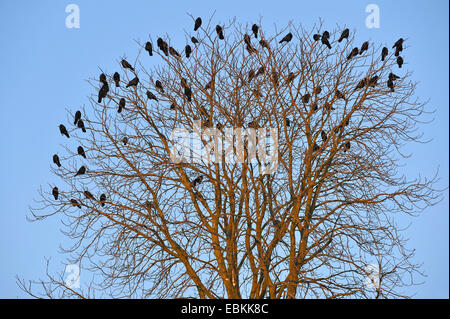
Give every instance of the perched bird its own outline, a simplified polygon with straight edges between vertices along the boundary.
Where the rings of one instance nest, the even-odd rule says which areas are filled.
[[[61,167],[61,165],[59,157],[57,154],[54,154],[53,157],[53,163],[57,165],[59,167]]]
[[[337,88],[335,92],[336,93],[336,97],[339,99],[345,99],[345,96],[341,91],[340,92]]]
[[[180,55],[173,47],[169,47],[169,52],[171,55],[176,57],[180,57]]]
[[[291,122],[289,118],[285,118],[284,121],[286,126],[289,127],[290,127]]]
[[[191,184],[192,187],[196,187],[196,185],[201,184],[203,180],[203,175],[198,176],[195,180],[194,178],[194,180]]]
[[[246,45],[251,45],[251,41],[250,36],[246,33],[244,36],[244,43],[248,44]]]
[[[397,63],[399,67],[400,68],[401,68],[404,62],[403,58],[400,56],[398,57],[397,58]]]
[[[253,24],[252,29],[253,33],[256,39],[258,36],[258,31],[259,27],[255,24]]]
[[[101,103],[102,99],[106,97],[109,90],[109,87],[108,83],[104,82],[103,86],[100,89],[98,95],[98,103]]]
[[[381,55],[381,60],[384,61],[388,54],[388,52],[389,52],[387,47],[383,47]]]
[[[183,77],[182,76],[180,82],[182,87],[184,88],[188,87],[186,79]]]
[[[163,93],[164,93],[164,89],[161,82],[158,80],[155,82],[155,87],[161,91]]]
[[[199,42],[196,37],[192,36],[191,39],[192,43],[194,44],[198,44]]]
[[[118,105],[118,113],[121,113],[123,109],[124,108],[126,103],[125,98],[121,98]]]
[[[76,111],[74,118],[74,124],[75,126],[80,118],[81,120],[81,111],[77,110],[79,111]]]
[[[135,79],[130,80],[126,87],[128,88],[128,87],[132,86],[136,87],[139,82],[139,78],[137,77],[133,78]]]
[[[367,79],[365,78],[361,80],[360,80],[355,88],[355,91],[359,89],[361,89],[365,87],[367,83]]]
[[[79,208],[80,210],[81,208],[81,206],[78,201],[74,199],[70,199],[70,201],[73,207],[74,206],[75,206]]]
[[[358,55],[359,51],[359,49],[355,47],[355,49],[354,47],[348,56],[347,55],[347,60],[349,60],[354,57]]]
[[[52,190],[52,194],[54,197],[56,201],[58,198],[59,192],[58,187],[55,186]]]
[[[85,166],[81,166],[75,175],[75,176],[82,175],[86,173],[86,168]]]
[[[192,91],[191,90],[187,85],[184,89],[184,93],[187,98],[188,102],[191,102],[192,95]]]
[[[82,146],[78,146],[77,151],[78,154],[82,156],[82,157],[86,159],[86,157],[84,149]]]
[[[328,31],[324,31],[322,35],[322,38],[326,38],[329,39],[330,35]]]
[[[216,31],[219,37],[219,39],[223,40],[224,38],[223,32],[223,28],[221,26],[217,25],[216,26]]]
[[[61,134],[66,136],[68,138],[70,137],[68,132],[66,128],[62,123],[61,125],[60,123],[59,128]]]
[[[313,103],[311,106],[311,107],[313,111],[314,112],[318,110],[318,104],[317,103]]]
[[[151,92],[149,91],[146,92],[147,97],[149,100],[153,100],[158,101],[157,97]]]
[[[84,193],[86,197],[87,198],[93,200],[95,200],[95,198],[91,192],[87,190],[85,190]]]
[[[80,119],[79,121],[78,119],[77,126],[77,127],[81,129],[82,131],[82,132],[86,133],[86,129],[84,125],[84,122]]]
[[[253,53],[257,53],[258,51],[252,46],[248,44],[246,46],[247,51],[251,54]]]
[[[192,53],[192,49],[190,45],[186,45],[185,48],[185,54],[187,58],[189,58],[191,53]]]
[[[398,45],[400,46],[397,46],[395,52],[395,56],[396,56],[398,57],[403,50],[403,46],[402,45]]]
[[[127,68],[132,70],[133,72],[134,70],[134,69],[129,62],[124,59],[122,59],[121,63],[124,68],[127,69]]]
[[[127,145],[128,143],[128,139],[129,141],[128,136],[127,138],[126,136],[122,138],[122,141],[124,145]]]
[[[100,73],[99,81],[103,83],[107,83],[106,75],[103,73],[101,75]]]
[[[164,52],[165,56],[168,56],[169,54],[168,45],[162,38],[158,38],[157,40],[157,44],[160,50]]]
[[[313,152],[315,152],[319,150],[321,148],[316,144],[318,143],[314,143],[313,147],[312,151],[313,149]]]
[[[293,37],[292,33],[290,31],[288,34],[283,37],[279,43],[281,44],[281,43],[285,42],[287,43],[291,41]]]
[[[326,102],[324,105],[324,107],[328,112],[331,111],[335,110],[335,108],[333,108],[331,103]]]
[[[195,20],[194,31],[197,31],[200,27],[202,23],[202,19],[199,17]]]
[[[380,76],[376,75],[374,76],[369,80],[368,85],[371,87],[375,87],[377,84],[379,77]]]
[[[347,27],[341,34],[340,38],[338,40],[339,44],[343,39],[348,39],[349,35],[349,30]]]
[[[404,40],[403,38],[399,38],[394,44],[392,47],[393,48],[395,48],[403,45]]]
[[[100,199],[101,206],[103,207],[105,206],[106,196],[104,193],[102,194],[101,194],[99,199]]]
[[[268,49],[266,50],[270,50],[270,47],[267,41],[262,39],[259,41],[259,42],[262,47]]]
[[[113,79],[115,83],[116,87],[120,87],[120,74],[117,72],[115,72],[113,76]]]
[[[327,140],[327,136],[326,132],[322,130],[321,133],[321,137],[323,142],[325,142]]]
[[[394,83],[392,79],[388,79],[387,83],[387,87],[392,91],[390,92],[394,92]]]
[[[369,46],[369,42],[367,41],[363,43],[359,52],[360,55],[362,55],[364,51],[367,51]]]
[[[329,42],[328,38],[323,36],[322,37],[321,42],[323,43],[321,44],[325,44],[330,50],[332,48],[330,43]]]
[[[321,93],[322,90],[320,85],[316,86],[313,90],[313,94],[317,95]]]
[[[205,85],[204,89],[205,87],[205,90],[207,90],[211,89],[212,85],[212,80],[211,80]]]
[[[392,81],[399,79],[400,77],[396,75],[391,72],[390,72],[388,76],[389,80],[393,80]]]
[[[248,73],[248,82],[250,83],[255,76],[255,72],[252,68]]]
[[[256,74],[256,78],[257,77],[260,75],[264,74],[265,70],[264,66],[261,66],[258,70]]]
[[[151,56],[153,55],[152,50],[153,52],[152,44],[150,42],[146,42],[145,46],[145,50],[148,51],[150,57]]]
[[[172,110],[174,110],[176,107],[175,103],[171,103],[170,108]]]
[[[350,150],[351,145],[349,140],[344,146],[344,152],[348,151],[349,150]]]
[[[319,34],[314,34],[313,37],[314,41],[319,41],[321,39],[321,35]]]
[[[308,103],[310,99],[310,95],[309,93],[305,93],[307,94],[303,95],[302,100],[302,102],[306,104],[307,103]]]

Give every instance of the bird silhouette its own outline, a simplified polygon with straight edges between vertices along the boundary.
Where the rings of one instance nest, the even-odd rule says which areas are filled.
[[[337,99],[344,99],[345,101],[345,95],[339,90],[337,88],[335,92]]]
[[[187,98],[188,102],[191,102],[192,97],[192,93],[191,89],[187,86],[185,86],[184,91],[184,93]]]
[[[256,39],[258,36],[258,31],[259,27],[255,24],[253,24],[252,29],[252,31]]]
[[[54,154],[53,157],[53,163],[57,165],[59,167],[61,167],[61,165],[59,157],[57,154]]]
[[[73,199],[70,199],[70,201],[72,205],[72,206],[76,206],[77,207],[80,209],[81,209],[81,205],[80,204],[77,200]]]
[[[265,71],[265,70],[264,66],[261,66],[258,70],[256,74],[256,77],[258,77],[258,76],[263,74]]]
[[[149,56],[152,56],[153,55],[152,50],[153,52],[152,44],[150,42],[146,42],[145,46],[145,50],[149,53]]]
[[[403,58],[400,56],[398,57],[397,58],[397,63],[399,68],[401,68],[404,62]]]
[[[82,146],[78,146],[77,151],[78,155],[80,155],[84,158],[86,159],[86,157],[84,149]]]
[[[153,100],[158,101],[157,97],[151,92],[149,91],[146,92],[147,97],[149,100]]]
[[[314,143],[313,148],[312,147],[313,152],[315,152],[319,150],[321,148],[316,144],[318,143]]]
[[[344,152],[348,152],[346,151],[350,150],[351,145],[349,140],[344,146]]]
[[[126,136],[122,138],[122,143],[125,145],[127,145],[129,140],[128,137],[127,138]]]
[[[388,54],[388,52],[389,52],[387,47],[383,47],[381,56],[381,60],[384,61]]]
[[[326,132],[322,130],[321,133],[321,137],[323,142],[325,142],[327,140],[327,136]]]
[[[187,83],[186,79],[183,77],[181,77],[180,82],[182,87],[185,88],[188,86]]]
[[[219,37],[219,39],[223,40],[224,38],[223,32],[223,28],[219,25],[216,25],[216,31]]]
[[[389,80],[393,80],[392,81],[399,79],[400,77],[396,75],[391,72],[390,72],[388,76]]]
[[[78,119],[77,126],[77,127],[81,129],[82,131],[82,132],[86,133],[86,128],[85,130],[84,122],[80,119],[79,121]]]
[[[84,194],[86,197],[87,198],[93,200],[95,200],[95,198],[91,192],[87,190],[86,191],[85,189]]]
[[[165,56],[168,56],[169,54],[168,45],[162,38],[158,38],[157,41],[157,46],[158,46],[160,50],[164,52]]]
[[[359,51],[359,50],[356,46],[355,49],[354,47],[348,56],[347,55],[347,60],[349,60],[354,57],[358,55]]]
[[[395,56],[396,56],[398,57],[403,50],[403,46],[402,45],[398,45],[400,46],[397,46],[395,52]]]
[[[392,47],[393,48],[395,48],[403,45],[404,40],[403,38],[399,38],[394,44]]]
[[[309,93],[305,93],[307,94],[303,95],[302,100],[303,103],[305,104],[309,102],[310,98],[310,94]]]
[[[70,138],[69,134],[66,128],[62,123],[61,125],[60,123],[59,128],[61,134],[67,136],[65,137]]]
[[[103,72],[101,75],[100,73],[99,81],[103,83],[106,83],[107,81],[106,76]]]
[[[76,176],[80,175],[84,175],[86,172],[86,168],[85,166],[81,166],[75,175]]]
[[[284,42],[288,43],[289,42],[292,40],[293,36],[291,32],[290,32],[282,38],[281,41],[279,41],[280,44]]]
[[[321,41],[323,45],[324,44],[330,49],[332,48],[330,43],[329,42],[328,38],[327,38],[323,36],[322,37]]]
[[[128,87],[132,86],[136,87],[139,82],[139,78],[137,77],[133,78],[135,79],[130,80],[126,87],[128,88]]]
[[[328,31],[324,31],[322,35],[322,39],[323,38],[329,39],[330,35]]]
[[[171,55],[176,57],[180,57],[180,55],[173,47],[169,47],[169,52]]]
[[[120,87],[120,74],[117,72],[115,72],[113,76],[113,81],[114,79],[115,85],[116,87]]]
[[[124,108],[126,103],[125,98],[121,98],[118,105],[118,113],[121,113],[123,109]]]
[[[390,92],[394,92],[394,83],[392,79],[388,79],[387,83],[387,87],[392,91]]]
[[[101,206],[103,207],[105,206],[106,196],[104,193],[102,194],[101,194],[99,199],[100,199]]]
[[[196,37],[192,36],[191,39],[192,43],[194,44],[198,44],[199,42]]]
[[[161,82],[158,80],[155,82],[155,87],[161,91],[163,93],[164,93],[164,89]]]
[[[203,175],[198,176],[195,180],[194,178],[194,180],[191,184],[192,187],[196,187],[197,185],[202,183],[203,179]]]
[[[266,50],[270,50],[270,47],[267,41],[262,39],[262,40],[259,41],[259,42],[262,47],[268,49]]]
[[[359,89],[360,89],[364,88],[367,83],[367,79],[363,78],[365,79],[360,80],[355,88],[355,91]]]
[[[321,35],[319,34],[314,34],[313,37],[314,41],[319,41],[321,39]]]
[[[369,46],[369,42],[367,41],[363,43],[359,52],[360,55],[362,55],[364,51],[367,51]]]
[[[102,99],[106,97],[109,90],[109,87],[108,83],[104,82],[103,86],[100,89],[98,95],[98,103],[101,103]]]
[[[55,186],[52,190],[52,194],[55,200],[57,200],[59,195],[59,192],[58,187]]]
[[[196,18],[194,26],[194,31],[197,31],[200,27],[202,23],[202,20],[199,16],[198,18]]]
[[[127,68],[132,70],[133,72],[134,70],[134,69],[129,62],[124,59],[122,59],[121,63],[124,68],[127,69]]]
[[[254,47],[250,45],[246,45],[247,52],[248,51],[251,55],[252,53],[256,53],[258,52]]]
[[[185,48],[185,54],[187,58],[189,58],[191,53],[192,53],[192,49],[190,45],[186,45]]]
[[[377,84],[379,77],[380,76],[376,75],[374,76],[369,80],[368,85],[371,87],[375,87]]]
[[[78,120],[81,119],[81,111],[77,110],[79,111],[76,111],[74,118],[74,125],[76,125]]]
[[[347,27],[341,34],[340,38],[338,40],[339,44],[343,39],[348,39],[349,35],[349,30]]]
[[[243,38],[244,39],[244,43],[248,44],[246,45],[251,45],[251,41],[250,36],[246,33]]]
[[[255,76],[255,72],[252,68],[248,73],[248,82],[250,83]]]
[[[211,89],[212,85],[212,80],[211,80],[205,85],[204,89],[205,87],[205,90],[207,90]]]

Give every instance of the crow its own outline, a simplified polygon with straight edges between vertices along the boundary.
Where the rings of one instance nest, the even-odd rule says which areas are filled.
[[[401,68],[404,62],[402,57],[400,56],[398,57],[397,58],[397,63],[399,67],[400,68]]]
[[[104,82],[103,86],[100,89],[98,95],[98,103],[101,103],[102,99],[106,97],[109,90],[109,86],[107,82]]]
[[[65,137],[70,138],[69,134],[66,128],[62,123],[61,125],[60,123],[59,128],[61,134],[67,136]]]
[[[329,39],[330,35],[328,31],[324,31],[322,35],[322,39],[323,38]]]
[[[399,79],[400,77],[396,75],[391,72],[388,76],[389,80],[393,81]]]
[[[78,201],[74,199],[70,199],[71,204],[74,206],[79,207],[77,208],[81,209],[81,206]]]
[[[120,87],[120,74],[117,72],[115,72],[113,76],[113,79],[115,83],[116,87]]]
[[[171,55],[176,57],[180,57],[180,55],[173,47],[169,47],[169,52]]]
[[[124,108],[126,103],[125,98],[121,98],[118,105],[118,113],[121,113],[123,109]]]
[[[388,54],[388,52],[389,52],[387,47],[383,47],[381,56],[381,60],[384,61]]]
[[[321,35],[319,34],[314,34],[313,37],[314,41],[319,41],[321,39]]]
[[[288,127],[290,127],[290,122],[291,122],[289,118],[285,118],[285,125]]]
[[[369,44],[369,42],[367,41],[363,43],[359,52],[359,53],[361,56],[363,52],[368,50]]]
[[[106,75],[103,73],[101,75],[100,73],[99,81],[103,83],[107,83]]]
[[[307,103],[308,103],[310,99],[310,95],[311,94],[307,93],[302,97],[302,102],[306,104]]]
[[[191,102],[192,95],[192,91],[191,90],[187,85],[184,89],[184,93],[187,98],[188,102]]]
[[[349,140],[344,146],[344,152],[347,152],[345,151],[350,150],[351,145]]]
[[[78,119],[77,126],[77,127],[82,129],[82,132],[86,133],[86,128],[85,130],[84,122],[80,119],[79,121]]]
[[[147,97],[149,100],[153,100],[158,101],[157,97],[151,92],[149,91],[146,92]]]
[[[321,44],[325,44],[330,50],[332,48],[327,37],[322,36],[321,42],[323,43]]]
[[[124,145],[127,145],[128,141],[128,136],[127,138],[126,136],[122,138],[122,141]]]
[[[313,147],[312,151],[313,149],[313,152],[315,152],[319,150],[321,148],[316,144],[318,143],[314,143]]]
[[[251,46],[251,41],[250,36],[246,33],[244,36],[244,43],[245,43],[249,46]]]
[[[345,101],[345,96],[342,92],[337,89],[336,88],[335,94],[336,92],[336,97],[339,99],[344,99]]]
[[[338,40],[339,44],[343,39],[348,39],[349,35],[349,30],[347,27],[341,34],[340,38]]]
[[[105,206],[106,196],[104,193],[100,195],[100,202],[102,207],[103,207]]]
[[[219,37],[219,39],[223,40],[224,38],[223,32],[223,28],[221,26],[217,25],[216,26],[216,31]]]
[[[363,79],[361,80],[360,80],[355,88],[355,91],[359,89],[365,88],[364,87],[367,83],[367,79]]]
[[[280,44],[284,42],[288,43],[289,42],[292,40],[293,36],[291,32],[290,32],[282,38],[281,41],[279,41]]]
[[[403,50],[403,46],[402,45],[398,45],[400,46],[397,46],[395,52],[395,56],[396,56],[398,57]]]
[[[195,20],[194,31],[197,31],[200,27],[202,23],[202,19],[199,17]]]
[[[85,151],[84,150],[82,146],[78,146],[77,151],[78,154],[82,156],[82,157],[86,159]]]
[[[84,193],[86,197],[87,198],[93,200],[95,200],[95,198],[92,193],[87,190],[85,190]]]
[[[155,82],[155,87],[161,91],[163,93],[164,93],[164,89],[161,82],[158,80]]]
[[[189,58],[191,53],[192,53],[192,49],[190,45],[186,45],[185,48],[185,54],[187,58]]]
[[[207,90],[211,89],[212,85],[212,80],[211,80],[205,85],[204,89],[205,87],[205,90]]]
[[[313,103],[311,106],[311,107],[313,111],[314,112],[318,110],[318,104],[317,103]]]
[[[134,69],[129,62],[124,59],[123,58],[121,62],[122,66],[126,69],[127,68],[132,70],[133,72],[134,70]]]
[[[152,44],[150,42],[146,42],[145,46],[145,50],[148,51],[149,55],[149,56],[153,56],[152,49],[153,51]]]
[[[59,157],[57,154],[54,154],[53,157],[53,163],[57,165],[59,167],[61,167],[61,165]]]
[[[157,40],[157,44],[160,50],[164,52],[165,56],[169,56],[168,45],[162,38],[158,38]]]
[[[396,48],[397,47],[402,46],[402,45],[404,41],[403,37],[402,39],[401,37],[400,39],[396,41],[392,47],[392,48]]]
[[[394,92],[394,83],[392,79],[388,79],[387,83],[387,87],[392,91],[390,92]]]
[[[255,24],[253,24],[252,29],[253,33],[256,39],[258,36],[258,31],[259,27]]]
[[[74,125],[76,125],[78,120],[81,119],[81,111],[77,110],[79,111],[76,111],[74,119]]]
[[[270,50],[270,47],[267,41],[262,39],[262,40],[259,41],[259,42],[262,47],[268,49],[266,50]]]
[[[196,39],[198,38],[195,38],[193,35],[191,38],[192,43],[194,44],[198,44],[200,42]]]
[[[137,77],[133,78],[135,79],[130,80],[126,87],[128,88],[128,87],[132,86],[136,87],[139,82],[139,78]]]
[[[86,168],[85,166],[81,166],[75,175],[75,176],[82,175],[86,173]]]
[[[173,102],[170,106],[170,109],[173,110],[176,108],[175,102],[174,104]]]
[[[368,85],[371,87],[375,87],[377,84],[379,77],[380,76],[376,75],[374,76],[369,80]]]
[[[359,49],[355,47],[355,49],[354,47],[348,56],[347,55],[347,60],[349,60],[354,57],[358,55],[359,51]]]
[[[58,187],[55,186],[52,190],[52,194],[54,197],[56,201],[58,198],[59,192]]]
[[[321,133],[321,137],[323,142],[325,142],[327,140],[327,136],[326,132],[322,130]]]
[[[191,184],[192,187],[196,187],[196,185],[201,184],[203,180],[203,175],[198,176],[195,180],[194,178],[194,180]]]

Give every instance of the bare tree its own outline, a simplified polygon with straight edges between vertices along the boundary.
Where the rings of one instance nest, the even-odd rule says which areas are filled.
[[[55,199],[51,186],[41,190],[41,199],[31,213],[36,221],[53,215],[63,216],[67,233],[76,243],[66,251],[74,254],[73,261],[97,276],[87,291],[70,289],[63,280],[52,277],[41,282],[44,291],[36,291],[24,281],[18,281],[21,287],[35,296],[92,297],[97,290],[110,297],[207,298],[345,298],[402,297],[402,287],[413,284],[421,268],[412,262],[413,251],[408,249],[396,221],[396,215],[415,215],[439,199],[439,192],[432,187],[436,179],[409,179],[400,173],[404,157],[400,147],[408,143],[423,142],[418,126],[428,112],[414,94],[416,84],[410,81],[410,73],[398,68],[403,41],[385,50],[373,43],[356,43],[354,33],[338,29],[326,32],[321,22],[310,30],[291,24],[275,34],[266,34],[262,26],[240,25],[234,21],[216,26],[209,20],[187,37],[190,46],[177,51],[168,37],[140,44],[141,50],[135,62],[121,61],[120,73],[90,81],[97,92],[92,97],[89,108],[76,116],[76,125],[68,124],[69,143],[74,139],[78,144],[66,148],[67,155],[59,158],[61,167],[54,166],[53,171],[63,182]],[[249,138],[243,139],[244,161],[227,160],[228,153],[209,148],[217,160],[192,160],[192,149],[181,162],[173,159],[177,143],[172,133],[178,129],[194,132],[197,123],[213,134],[200,136],[201,148],[228,129],[260,128],[257,137],[259,142],[265,139],[265,130],[271,128],[277,131],[276,168],[267,173],[260,146],[256,157],[250,158]],[[163,63],[149,71],[145,67],[148,60],[157,58]],[[83,151],[74,151],[79,144]]]

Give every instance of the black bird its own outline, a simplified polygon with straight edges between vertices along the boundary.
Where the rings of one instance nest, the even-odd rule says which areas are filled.
[[[211,80],[205,85],[204,89],[205,87],[205,90],[207,90],[211,89],[212,84],[212,80]]]
[[[358,55],[359,51],[359,49],[355,47],[355,49],[354,47],[348,56],[347,55],[347,60],[349,60],[354,57]]]
[[[400,46],[397,46],[395,52],[395,56],[396,56],[398,57],[403,50],[403,46],[402,45],[398,45]]]
[[[121,98],[119,102],[118,109],[118,113],[121,113],[123,109],[124,108],[126,103],[125,98]]]
[[[350,150],[351,145],[349,140],[344,146],[344,152],[348,151],[349,150]]]
[[[80,210],[81,208],[81,206],[77,200],[73,199],[70,200],[70,201],[72,205],[78,207]]]
[[[279,43],[282,44],[280,43],[286,42],[290,42],[292,40],[293,36],[291,32],[288,33],[288,34],[283,37]]]
[[[394,83],[392,79],[388,79],[387,83],[387,87],[392,91],[390,92],[394,92]]]
[[[244,36],[244,43],[248,44],[246,45],[251,45],[251,41],[250,36],[246,33]]]
[[[59,157],[57,154],[54,154],[53,157],[53,163],[57,165],[59,167],[61,167],[61,165]]]
[[[192,53],[192,49],[190,45],[186,45],[185,50],[185,54],[187,58],[189,58],[191,53]]]
[[[117,72],[115,72],[113,76],[113,79],[115,83],[116,87],[120,87],[120,74]]]
[[[256,78],[257,77],[265,72],[265,70],[264,66],[261,66],[258,70],[256,74]]]
[[[314,143],[313,148],[313,152],[315,152],[319,150],[321,148],[316,144],[318,143]]]
[[[106,196],[104,193],[100,195],[100,202],[102,207],[103,207],[105,206]]]
[[[219,37],[219,39],[223,40],[224,38],[223,32],[223,28],[221,26],[217,25],[216,26],[216,31]]]
[[[146,42],[145,46],[145,50],[148,51],[150,57],[151,56],[153,55],[152,50],[153,52],[152,44],[150,42]]]
[[[377,84],[379,77],[380,76],[376,75],[374,76],[369,80],[368,85],[371,87],[375,87]]]
[[[388,54],[388,52],[389,52],[387,47],[383,47],[381,56],[381,60],[384,61]]]
[[[129,62],[124,59],[122,59],[121,63],[124,68],[127,68],[132,70],[133,72],[134,70],[134,69]]]
[[[200,42],[196,39],[198,38],[195,38],[193,35],[191,38],[192,43],[194,44],[198,44]]]
[[[322,35],[322,39],[323,38],[329,39],[330,35],[328,31],[324,31]]]
[[[393,80],[392,81],[399,79],[400,77],[396,75],[391,72],[388,76],[389,80]]]
[[[79,111],[76,111],[74,119],[74,125],[76,125],[78,120],[81,119],[81,111],[77,110]]]
[[[86,159],[86,157],[84,149],[82,146],[78,146],[77,151],[78,154],[82,156],[82,157]]]
[[[366,78],[361,80],[360,80],[355,88],[355,91],[359,89],[365,88],[363,87],[367,84],[367,80]]]
[[[62,123],[61,125],[60,123],[59,128],[61,134],[66,136],[68,138],[70,137],[68,132],[66,128]]]
[[[255,24],[253,24],[252,29],[253,33],[256,39],[258,36],[258,31],[259,27]]]
[[[184,91],[184,93],[187,98],[188,102],[191,102],[192,94],[192,93],[191,89],[187,86],[185,86]]]
[[[155,87],[161,91],[163,93],[164,93],[164,89],[161,82],[158,80],[155,82]]]
[[[308,103],[310,99],[310,95],[311,94],[307,93],[302,97],[302,102],[306,104],[307,103]]]
[[[107,83],[106,75],[103,73],[101,75],[100,73],[99,81],[103,83]]]
[[[149,91],[146,92],[147,97],[149,100],[153,100],[158,101],[157,97],[151,92]]]
[[[321,137],[323,142],[325,142],[327,140],[327,136],[326,132],[322,130],[321,133]]]
[[[55,186],[52,190],[52,194],[54,197],[56,201],[58,198],[59,192],[58,187]]]
[[[176,108],[175,102],[174,104],[173,102],[170,106],[170,109],[173,110]]]
[[[328,37],[326,37],[322,36],[321,42],[323,43],[321,44],[325,44],[330,50],[332,48],[329,42]]]
[[[87,198],[93,200],[95,200],[95,198],[92,193],[87,190],[85,190],[84,193],[86,197]]]
[[[318,110],[318,104],[317,103],[313,103],[312,105],[311,103],[311,107],[314,112]]]
[[[397,63],[399,67],[400,68],[401,68],[404,62],[402,57],[400,56],[398,57],[397,58]]]
[[[321,39],[321,35],[319,34],[314,34],[313,37],[314,41],[319,41]]]
[[[184,88],[188,86],[187,83],[186,79],[182,77],[181,78],[180,82],[182,87]]]
[[[81,166],[75,175],[75,176],[82,175],[86,173],[86,168],[85,166]]]
[[[195,20],[194,31],[197,31],[200,27],[202,23],[202,19],[199,17]]]
[[[192,183],[191,182],[192,187],[196,187],[196,185],[201,184],[203,180],[203,175],[198,176]]]
[[[128,87],[132,86],[136,87],[139,82],[139,78],[137,77],[133,78],[135,79],[130,80],[126,87],[128,88]]]
[[[339,99],[345,99],[345,96],[341,91],[340,92],[337,88],[335,92],[336,93],[336,97]]]
[[[402,46],[402,45],[404,41],[403,37],[402,39],[401,37],[400,39],[396,41],[392,47],[392,48],[396,48],[397,47]]]
[[[109,86],[107,82],[104,82],[103,86],[100,89],[98,95],[98,103],[101,103],[102,99],[106,97],[109,90]]]
[[[262,47],[267,49],[270,50],[270,47],[267,41],[262,39],[262,40],[259,41],[259,42]]]
[[[168,56],[169,54],[168,45],[162,38],[158,38],[157,40],[157,44],[160,50],[164,52],[165,56]]]
[[[82,132],[86,133],[86,128],[85,130],[84,122],[80,119],[79,121],[78,119],[77,126],[77,127],[82,129]]]
[[[289,118],[285,118],[285,125],[288,127],[290,127],[290,119]]]
[[[126,136],[122,138],[122,141],[124,145],[127,145],[128,141],[128,136],[127,138]]]
[[[180,57],[180,55],[173,47],[169,47],[169,52],[171,55],[176,57]]]
[[[369,42],[367,41],[363,43],[359,52],[359,53],[361,56],[363,52],[368,50],[369,44]]]
[[[348,39],[349,35],[349,30],[347,27],[341,34],[340,39],[339,37],[338,42],[340,42],[344,39]]]

